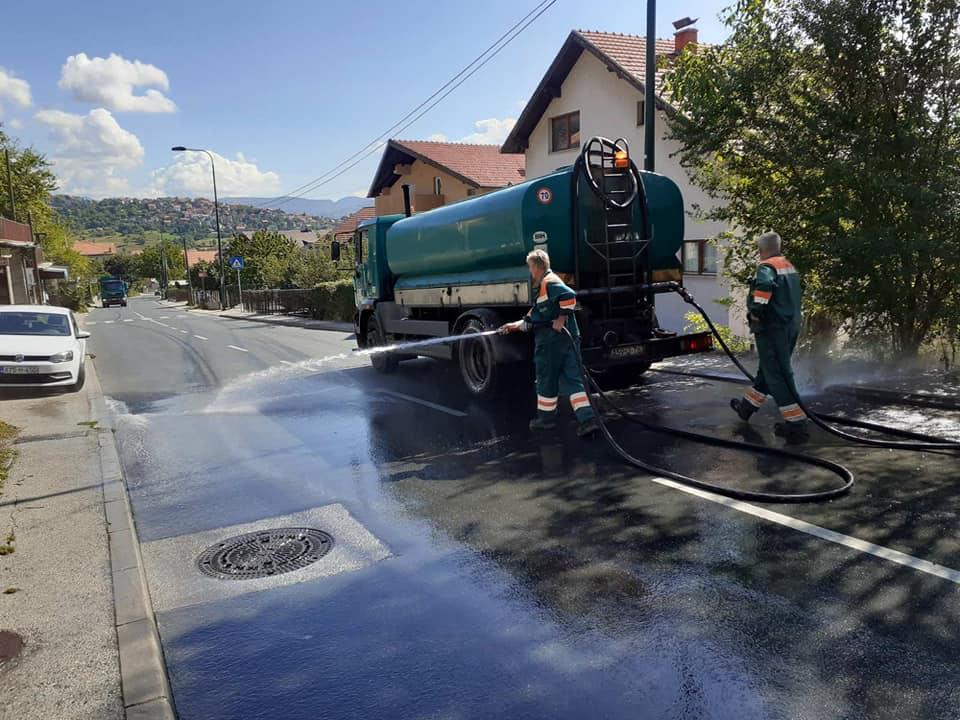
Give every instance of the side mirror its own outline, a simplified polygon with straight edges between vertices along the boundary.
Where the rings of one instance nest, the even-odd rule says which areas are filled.
[[[340,242],[335,240],[331,242],[330,250],[331,256],[331,261],[338,262],[340,258],[341,249]]]
[[[87,339],[91,337],[91,333],[89,331],[81,330],[77,332],[76,337],[78,339]]]

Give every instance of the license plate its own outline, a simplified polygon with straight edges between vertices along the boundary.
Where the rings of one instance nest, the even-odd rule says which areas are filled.
[[[15,374],[39,374],[39,368],[30,366],[4,366],[0,368],[0,373],[12,375]]]
[[[609,353],[609,357],[612,359],[619,359],[642,356],[646,354],[646,349],[644,345],[626,345],[612,348]]]

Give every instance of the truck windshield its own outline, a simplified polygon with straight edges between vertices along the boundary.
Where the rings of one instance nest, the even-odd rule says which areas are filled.
[[[105,282],[101,284],[103,291],[112,293],[121,292],[125,291],[125,284],[121,281],[113,281],[111,282]]]

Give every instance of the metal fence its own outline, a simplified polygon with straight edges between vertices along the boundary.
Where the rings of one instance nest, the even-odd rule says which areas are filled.
[[[261,314],[288,314],[307,315],[311,314],[312,306],[313,291],[308,289],[287,289],[283,290],[256,290],[243,292],[243,306],[246,311]],[[236,300],[237,294],[235,288],[232,293],[232,300]]]

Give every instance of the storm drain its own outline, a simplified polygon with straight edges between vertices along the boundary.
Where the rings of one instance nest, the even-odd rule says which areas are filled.
[[[205,574],[216,578],[240,580],[273,576],[297,570],[316,562],[329,552],[333,545],[333,537],[326,532],[309,528],[280,528],[253,532],[229,538],[206,549],[197,559],[198,567]]]

